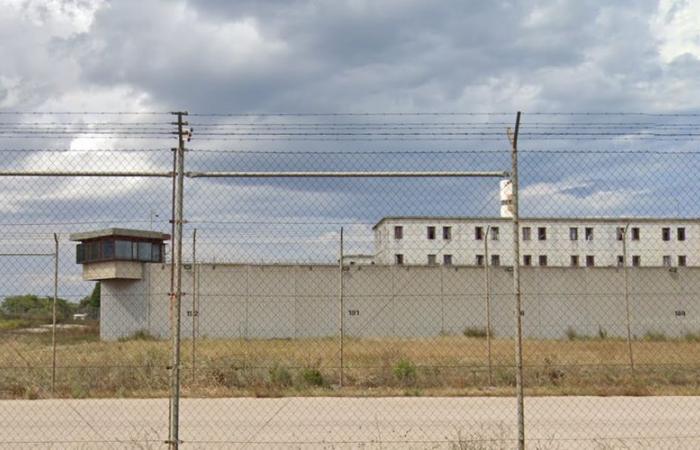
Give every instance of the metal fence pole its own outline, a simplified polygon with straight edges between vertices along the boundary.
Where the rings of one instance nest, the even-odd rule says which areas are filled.
[[[339,378],[339,384],[342,388],[344,384],[344,297],[343,270],[344,248],[344,243],[343,226],[340,229],[339,256],[339,332],[339,353],[340,357]]]
[[[182,246],[183,212],[184,164],[184,157],[185,151],[183,126],[188,124],[182,120],[186,112],[177,112],[178,146],[176,153],[176,188],[174,216],[173,257],[174,289],[171,293],[171,304],[173,312],[172,329],[172,349],[170,415],[170,426],[168,443],[170,449],[178,450],[179,446],[179,417],[180,383],[180,349],[182,280]]]
[[[485,296],[486,318],[486,331],[485,329],[487,343],[488,373],[489,385],[493,385],[492,366],[491,326],[491,318],[490,295],[490,281],[489,264],[488,241],[490,226],[488,226],[484,238],[484,268]]]
[[[629,271],[627,259],[628,258],[627,251],[627,235],[629,224],[627,224],[624,229],[622,242],[623,252],[623,265],[624,287],[624,293],[626,317],[626,327],[628,352],[631,369],[634,369],[634,361],[632,345],[631,323],[631,319],[629,295]]]
[[[192,382],[194,384],[196,377],[196,325],[198,315],[197,300],[198,289],[197,288],[198,279],[196,253],[196,244],[197,230],[196,227],[193,231],[192,244],[192,331],[191,329],[192,341],[191,368]]]
[[[523,362],[522,339],[522,313],[520,279],[520,254],[519,221],[518,175],[517,146],[521,115],[519,110],[516,116],[515,128],[511,137],[512,149],[511,156],[512,162],[511,177],[511,184],[512,192],[511,199],[513,230],[513,283],[514,288],[516,325],[515,348],[516,380],[517,411],[518,429],[518,449],[525,450],[524,392],[523,383]]]
[[[52,365],[51,388],[52,397],[55,393],[56,369],[56,336],[57,314],[58,286],[58,273],[59,251],[59,243],[57,234],[53,233],[55,247],[54,250],[54,284],[53,297],[52,320]]]

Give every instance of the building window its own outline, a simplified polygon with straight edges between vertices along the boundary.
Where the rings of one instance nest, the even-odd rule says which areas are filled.
[[[85,260],[85,244],[83,243],[79,243],[78,245],[77,243],[76,256],[76,263],[81,264],[86,261]]]
[[[539,255],[539,265],[542,266],[547,266],[547,255]]]
[[[678,255],[678,266],[681,267],[685,267],[687,264],[686,256],[684,255]]]
[[[491,265],[494,266],[500,266],[500,256],[496,254],[492,254],[494,255],[491,255]]]
[[[524,255],[523,258],[523,265],[526,266],[531,266],[532,264],[532,255]]]
[[[436,230],[435,226],[428,226],[427,229],[427,239],[432,240],[434,240],[436,237]]]
[[[632,258],[632,266],[637,267],[641,266],[641,257],[638,255],[633,255]]]
[[[499,239],[499,227],[491,227],[490,232],[491,230],[491,240],[498,241]]]
[[[475,264],[478,266],[483,266],[484,264],[484,255],[478,254],[476,255]]]
[[[116,240],[115,243],[115,258],[121,260],[132,260],[132,245],[131,241]]]
[[[570,258],[570,266],[573,267],[578,267],[579,265],[579,256],[577,255],[571,255]]]
[[[395,254],[395,261],[396,265],[403,265],[404,263],[404,255],[402,254]]]
[[[522,240],[525,241],[530,241],[531,239],[531,227],[523,227],[522,230]]]
[[[443,256],[443,264],[448,266],[451,265],[452,265],[453,261],[452,255],[450,254],[446,254],[444,255]]]
[[[623,227],[617,227],[616,232],[616,237],[618,241],[622,241],[624,240],[625,232],[625,228]]]
[[[428,255],[427,256],[427,261],[428,265],[436,265],[437,262],[435,254],[430,254]]]
[[[546,227],[539,227],[538,230],[538,240],[542,241],[546,240]]]
[[[666,255],[662,256],[662,265],[665,267],[670,267],[671,265],[671,256],[669,255]]]
[[[138,242],[138,261],[151,261],[152,257],[152,244],[149,242]]]
[[[640,228],[638,227],[633,227],[632,230],[632,237],[631,237],[633,241],[639,241],[640,239]]]
[[[588,241],[592,241],[593,239],[594,233],[594,229],[591,227],[585,227],[585,240]]]
[[[618,267],[622,267],[625,265],[624,262],[624,256],[622,255],[618,255],[617,258],[617,265]]]
[[[475,228],[475,240],[482,240],[483,238],[483,227],[478,226],[476,227]]]
[[[679,227],[681,228],[677,228],[677,240],[680,241],[685,241],[686,237],[686,231],[684,227]]]
[[[578,239],[578,228],[576,227],[570,227],[569,230],[569,237],[571,241],[577,241]]]
[[[401,226],[395,226],[394,229],[394,239],[399,240],[403,238],[403,227]]]
[[[113,240],[104,240],[106,241],[102,241],[102,259],[108,260],[110,259],[114,259],[114,253],[115,249],[114,247],[115,245]]]
[[[594,255],[587,255],[586,258],[586,266],[589,267],[594,267],[595,265],[595,259]]]
[[[445,240],[451,240],[452,234],[451,232],[452,228],[451,226],[444,226],[442,229],[442,233],[444,241]]]
[[[670,228],[666,227],[665,227],[663,228],[662,229],[662,240],[665,241],[670,241]]]

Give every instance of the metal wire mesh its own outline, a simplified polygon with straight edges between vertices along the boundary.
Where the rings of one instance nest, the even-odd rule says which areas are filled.
[[[697,115],[575,114],[525,113],[519,132],[519,237],[514,241],[511,186],[498,181],[511,175],[512,114],[190,114],[183,125],[182,171],[174,163],[177,130],[169,114],[4,114],[0,123],[1,148],[0,331],[0,445],[10,447],[246,447],[518,448],[514,259],[516,241],[521,282],[525,443],[530,448],[697,448],[700,405],[697,400],[700,327],[697,314],[699,218],[695,202]],[[176,174],[182,178],[182,242],[176,239]],[[179,343],[171,341],[180,302]],[[172,255],[174,239],[182,251],[182,261]]]

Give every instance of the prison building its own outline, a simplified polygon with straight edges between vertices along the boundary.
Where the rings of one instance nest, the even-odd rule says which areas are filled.
[[[520,266],[589,267],[614,267],[618,266],[667,267],[700,266],[700,219],[691,218],[575,218],[540,217],[520,219]],[[374,263],[380,265],[443,265],[480,266],[487,264],[494,266],[513,266],[513,220],[506,217],[457,217],[405,216],[381,218],[373,227],[375,247]]]

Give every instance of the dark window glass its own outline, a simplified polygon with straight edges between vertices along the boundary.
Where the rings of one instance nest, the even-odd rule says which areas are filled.
[[[483,238],[483,227],[477,227],[479,226],[475,227],[475,240],[482,240]]]
[[[594,233],[594,229],[591,227],[586,227],[585,230],[585,240],[588,241],[592,241],[593,239]]]
[[[452,255],[450,254],[445,254],[443,257],[443,264],[446,265],[452,265]]]
[[[539,265],[542,266],[547,266],[547,255],[540,255],[539,258]]]
[[[538,230],[538,240],[543,241],[547,239],[546,227],[539,227]]]
[[[115,243],[115,258],[121,260],[132,260],[132,245],[131,241],[116,240]]]
[[[402,254],[396,254],[395,257],[395,263],[398,265],[403,265],[404,263],[404,255]]]
[[[109,260],[114,259],[114,241],[112,240],[106,240],[102,241],[102,259],[105,260]]]
[[[403,238],[403,227],[401,226],[395,226],[394,229],[394,238],[398,240]]]
[[[451,232],[452,227],[448,226],[444,226],[442,230],[443,230],[443,239],[446,240],[450,240],[452,235]]]
[[[571,255],[570,260],[570,266],[574,267],[578,267],[579,265],[579,256],[577,255]]]
[[[500,266],[500,256],[496,254],[492,255],[491,256],[491,265],[494,266]]]
[[[90,242],[86,244],[87,246],[87,258],[85,258],[89,261],[97,261],[99,258],[99,242]]]
[[[162,262],[161,255],[162,257],[162,253],[161,249],[162,245],[160,244],[154,244],[152,247],[152,259],[150,259],[154,262]]]
[[[434,240],[436,236],[436,228],[433,226],[428,226],[427,229],[427,238],[430,240]]]
[[[531,227],[523,227],[522,230],[522,240],[525,241],[530,241],[531,239]]]
[[[523,262],[524,266],[531,266],[532,264],[532,256],[530,255],[524,255],[523,258]]]
[[[586,258],[586,265],[587,267],[591,267],[595,266],[595,259],[594,255],[587,255]]]
[[[681,267],[685,267],[687,264],[686,256],[684,255],[679,255],[678,258],[678,266]]]
[[[149,242],[138,242],[138,261],[151,261],[152,255],[152,244]]]
[[[478,254],[476,256],[475,262],[477,266],[483,266],[484,264],[484,255]]]
[[[639,239],[640,241],[640,228],[638,227],[633,227],[632,230],[632,240],[638,241]]]
[[[85,245],[82,243],[78,243],[76,249],[76,262],[79,264],[85,262]]]
[[[633,255],[632,260],[632,265],[636,267],[639,267],[641,264],[641,257],[638,255]]]
[[[685,241],[686,237],[686,232],[685,228],[682,227],[677,229],[677,240],[680,241]]]
[[[662,228],[662,240],[665,241],[669,241],[670,239],[670,228]]]

